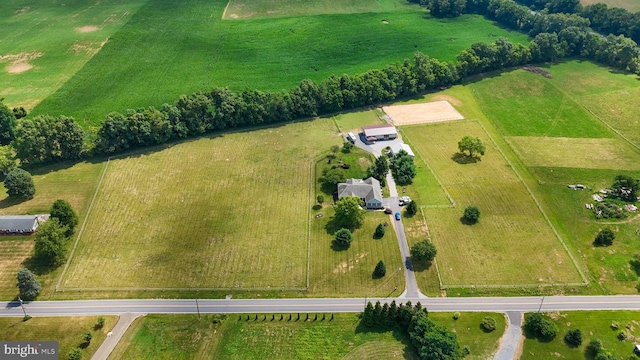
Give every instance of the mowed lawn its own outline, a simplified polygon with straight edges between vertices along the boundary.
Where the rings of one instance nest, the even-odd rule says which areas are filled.
[[[147,0],[103,0],[98,2],[91,0],[58,1],[42,0],[25,1],[21,0],[3,0],[0,5],[0,82],[3,86],[0,90],[0,98],[5,98],[5,102],[9,107],[23,106],[29,110],[55,91],[77,72],[91,57],[95,55],[116,31],[144,4]]]
[[[527,42],[525,35],[503,29],[478,15],[467,15],[454,19],[434,19],[423,7],[400,0],[381,0],[381,6],[390,10],[379,13],[353,13],[238,20],[221,20],[227,0],[149,0],[104,46],[101,51],[58,91],[33,110],[35,114],[66,114],[81,120],[84,127],[97,126],[109,112],[175,102],[180,95],[217,86],[235,90],[254,89],[273,91],[288,90],[306,78],[320,82],[331,75],[356,74],[411,58],[417,50],[441,60],[453,61],[460,51],[479,41],[493,41],[501,35],[515,42]]]
[[[306,287],[308,227],[310,200],[310,167],[319,149],[340,141],[333,124],[328,118],[259,130],[227,134],[193,140],[111,161],[79,246],[62,286],[73,288],[125,287],[130,288],[238,288]]]
[[[431,238],[439,250],[437,259],[443,284],[447,286],[470,285],[497,285],[575,283],[581,282],[578,272],[524,185],[477,121],[458,121],[439,124],[403,127],[404,132],[419,151],[456,202],[456,208],[423,208]],[[486,155],[479,162],[463,164],[455,162],[452,157],[458,152],[457,143],[465,135],[480,137],[487,147]],[[464,208],[471,205],[478,206],[482,213],[479,223],[472,226],[462,224],[461,219]]]
[[[591,340],[597,339],[601,340],[605,349],[618,359],[633,359],[638,357],[633,355],[633,348],[637,343],[636,339],[640,336],[640,313],[636,311],[577,311],[573,312],[553,312],[548,314],[558,326],[559,330],[556,338],[549,342],[538,340],[534,338],[525,338],[523,345],[521,360],[553,359],[591,359],[585,356],[585,351],[588,344]],[[563,340],[564,336],[569,329],[581,329],[583,341],[580,347],[570,348]],[[627,337],[624,341],[617,340],[618,332],[624,332]],[[613,324],[618,324],[618,329],[614,329]]]
[[[244,0],[229,0],[224,15],[224,19],[230,20],[235,19],[256,18],[263,17],[281,17],[285,16],[292,17],[323,14],[350,13],[369,13],[393,11],[402,9],[410,6],[409,3],[396,0],[373,1],[367,0],[323,0],[311,2],[300,0],[281,0],[277,1],[269,0],[256,0],[252,1]]]
[[[118,316],[104,316],[105,322],[104,326],[98,330],[94,328],[97,322],[98,316],[80,316],[76,317],[34,317],[28,321],[24,322],[22,318],[12,317],[4,317],[0,318],[0,338],[4,341],[21,341],[30,340],[57,341],[59,344],[59,353],[61,359],[65,359],[69,351],[80,346],[83,342],[83,335],[89,332],[92,334],[92,339],[89,345],[82,351],[84,359],[89,359],[107,337],[107,333],[111,331],[117,322]]]

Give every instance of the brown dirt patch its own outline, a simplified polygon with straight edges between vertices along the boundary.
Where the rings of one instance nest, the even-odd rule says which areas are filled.
[[[81,27],[75,28],[75,31],[81,33],[87,33],[96,31],[100,29],[98,26],[88,25],[87,26],[83,26]]]
[[[387,106],[383,107],[383,111],[390,116],[393,122],[397,126],[402,125],[440,122],[464,119],[464,117],[446,100],[435,101],[435,102],[412,104]]]
[[[24,72],[33,68],[33,65],[29,64],[29,61],[42,56],[42,53],[38,52],[32,52],[30,53],[10,54],[8,55],[0,56],[0,63],[5,62],[9,64],[5,66],[5,70],[9,73],[15,74]]]

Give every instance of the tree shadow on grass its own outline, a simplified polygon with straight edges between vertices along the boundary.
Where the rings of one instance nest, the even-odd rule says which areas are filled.
[[[337,231],[343,228],[338,222],[335,216],[334,216],[326,223],[325,227],[326,233],[333,236]],[[350,229],[348,230],[353,230],[351,229]]]
[[[413,260],[412,263],[414,272],[422,272],[430,269],[432,265],[432,261],[419,261]]]
[[[459,152],[454,154],[451,158],[454,161],[459,164],[469,164],[476,163],[481,160],[480,159],[475,157],[473,157]]]
[[[462,215],[459,220],[461,224],[470,226],[473,225],[477,224],[478,221],[476,220],[471,220],[463,216]]]
[[[0,209],[2,209],[17,205],[24,202],[30,200],[25,198],[8,197],[0,201]]]
[[[32,256],[22,261],[21,265],[31,271],[36,275],[44,275],[50,273],[58,267],[52,264],[42,261]]]
[[[331,244],[331,249],[336,252],[348,250],[350,248],[350,244],[344,244],[339,242],[334,239]]]

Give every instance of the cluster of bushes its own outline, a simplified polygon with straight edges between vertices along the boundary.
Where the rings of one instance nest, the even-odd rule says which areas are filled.
[[[416,350],[421,360],[442,359],[454,360],[463,358],[468,351],[464,351],[460,346],[455,333],[434,323],[428,316],[427,309],[423,308],[419,302],[414,307],[411,302],[398,305],[394,301],[390,304],[381,305],[379,301],[374,306],[371,302],[367,303],[364,311],[361,315],[361,324],[366,327],[382,329],[386,328],[390,329],[395,328],[410,334],[411,344]]]
[[[82,341],[79,346],[70,350],[67,354],[67,360],[78,360],[82,359],[83,353],[83,349],[86,349],[90,344],[93,338],[93,334],[89,331],[82,335]],[[98,330],[104,327],[105,321],[104,317],[99,317],[96,323],[93,328],[94,330]]]
[[[525,316],[524,328],[528,331],[534,336],[547,341],[551,340],[555,338],[558,332],[558,328],[556,324],[548,317],[540,313],[527,313]]]

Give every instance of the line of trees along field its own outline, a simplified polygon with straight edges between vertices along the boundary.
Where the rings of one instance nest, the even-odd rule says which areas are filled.
[[[283,122],[376,104],[414,95],[432,89],[457,83],[465,77],[483,72],[542,62],[555,61],[566,56],[578,56],[636,74],[640,73],[640,49],[633,40],[623,35],[602,36],[591,29],[589,20],[577,14],[534,12],[509,0],[420,0],[428,6],[433,14],[440,16],[456,16],[465,12],[479,13],[508,27],[525,32],[534,37],[529,46],[511,43],[508,39],[499,38],[493,43],[478,42],[460,53],[455,64],[443,62],[418,52],[413,59],[356,75],[332,76],[318,84],[307,79],[288,91],[268,92],[249,90],[234,93],[225,87],[182,96],[174,105],[165,104],[159,110],[152,107],[108,114],[90,143],[84,141],[88,136],[72,118],[44,116],[16,121],[14,113],[5,108],[0,114],[1,144],[11,143],[17,156],[23,164],[38,165],[96,155],[112,155],[138,148],[161,144],[169,141],[227,129]],[[0,154],[11,154],[8,150]]]

